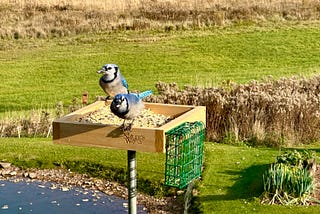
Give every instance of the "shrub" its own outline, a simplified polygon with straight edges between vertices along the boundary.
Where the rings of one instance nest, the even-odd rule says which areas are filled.
[[[206,118],[207,122],[207,136],[208,140],[217,141],[221,142],[225,139],[230,139],[230,135],[236,141],[244,141],[254,145],[280,146],[284,144],[291,145],[302,143],[308,143],[320,140],[320,75],[308,79],[301,77],[283,78],[276,80],[270,77],[260,82],[252,81],[250,83],[241,85],[230,83],[222,87],[215,87],[206,88],[185,86],[181,91],[176,83],[168,83],[158,82],[156,85],[159,95],[154,95],[147,98],[145,101],[175,104],[206,106],[207,112]]]
[[[306,205],[310,204],[313,200],[312,194],[315,189],[315,185],[314,178],[310,172],[308,164],[302,164],[310,162],[310,153],[305,151],[301,153],[302,152],[293,151],[277,157],[277,161],[273,164],[270,167],[263,176],[264,188],[264,193],[262,199],[262,203],[277,204],[287,205],[296,204],[301,204]]]
[[[276,160],[276,163],[279,164],[284,164],[290,166],[296,166],[302,168],[306,168],[308,167],[310,163],[308,162],[313,159],[314,159],[314,153],[311,152],[306,150],[299,152],[296,150],[290,152],[286,152],[283,154],[278,156]]]
[[[52,135],[52,123],[55,118],[59,118],[63,116],[65,111],[63,104],[60,100],[57,105],[54,113],[49,110],[34,110],[30,111],[29,115],[25,114],[22,116],[18,116],[10,115],[6,117],[0,119],[0,137],[48,137]],[[78,99],[74,98],[71,103],[67,108],[67,113],[72,112],[82,107],[82,105]]]

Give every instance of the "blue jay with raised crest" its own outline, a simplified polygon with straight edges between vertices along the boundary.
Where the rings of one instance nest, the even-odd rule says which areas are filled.
[[[105,64],[101,69],[96,72],[104,75],[100,78],[99,83],[104,92],[108,94],[107,98],[111,96],[113,97],[117,95],[118,94],[128,94],[128,85],[126,81],[122,75],[121,74],[118,65],[114,64]]]
[[[152,90],[148,90],[141,93],[136,94],[136,93],[121,94],[117,94],[114,98],[110,106],[111,111],[117,116],[123,119],[124,119],[124,121],[122,127],[125,130],[130,130],[135,118],[139,115],[144,108],[144,103],[143,105],[142,99],[152,94]],[[128,128],[124,127],[126,119],[127,120],[132,120]]]

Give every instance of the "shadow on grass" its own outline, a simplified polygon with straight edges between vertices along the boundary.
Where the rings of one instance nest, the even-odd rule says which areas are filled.
[[[234,185],[227,189],[227,193],[223,195],[213,195],[199,196],[197,199],[203,202],[205,201],[220,200],[228,200],[245,199],[249,199],[255,197],[259,197],[263,192],[263,173],[267,170],[270,165],[267,164],[263,165],[255,165],[248,168],[242,171],[233,171],[227,170],[222,173],[232,175],[237,175],[238,178],[234,184]]]

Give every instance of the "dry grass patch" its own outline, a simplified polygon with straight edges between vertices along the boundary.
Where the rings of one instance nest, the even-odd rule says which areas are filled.
[[[316,0],[301,1],[301,0],[272,1],[260,0],[256,1],[252,0],[245,1],[237,0],[233,1],[219,0],[189,0],[181,1],[175,0],[171,1],[157,0],[139,0],[87,1],[73,0],[69,1],[53,0],[18,1],[0,0],[0,9],[2,16],[0,23],[0,36],[3,38],[13,38],[15,39],[29,37],[35,38],[48,37],[56,37],[72,35],[82,33],[121,30],[131,30],[154,29],[170,31],[178,29],[208,28],[208,27],[229,25],[234,23],[259,22],[271,21],[271,22],[299,20],[319,20],[320,1]]]
[[[240,141],[244,141],[256,146],[262,145],[273,146],[295,146],[320,141],[320,76],[317,75],[310,78],[297,77],[287,78],[283,78],[276,80],[270,77],[261,82],[253,81],[247,84],[237,84],[230,82],[224,86],[220,87],[201,88],[201,87],[186,86],[181,91],[175,83],[168,84],[159,82],[156,86],[160,95],[152,95],[144,100],[151,102],[190,105],[199,105],[207,107],[207,138],[211,141],[217,141],[232,144],[236,143]],[[64,113],[63,105],[59,103],[56,108],[56,112],[52,113],[45,111],[32,111],[29,116],[16,118],[8,117],[0,121],[0,136],[4,137],[17,136],[51,136],[51,123],[54,118],[62,116]],[[75,110],[81,107],[81,104],[74,103],[68,107],[67,113]]]
[[[245,141],[255,145],[281,146],[285,145],[290,146],[314,142],[320,140],[320,76],[318,75],[308,79],[301,77],[283,78],[276,80],[272,78],[268,78],[261,82],[253,81],[247,84],[240,85],[232,83],[228,83],[225,87],[205,88],[187,86],[181,91],[175,83],[170,84],[158,83],[157,87],[160,95],[147,98],[150,102],[154,102],[189,105],[201,105],[207,107],[207,136],[209,140],[230,143]]]

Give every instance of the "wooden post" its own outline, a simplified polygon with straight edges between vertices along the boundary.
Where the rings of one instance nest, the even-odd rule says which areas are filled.
[[[82,95],[82,104],[87,105],[88,103],[88,92],[86,91],[84,91]]]
[[[136,176],[136,151],[129,150],[127,151],[128,161],[128,179],[129,177],[128,186],[128,198],[129,214],[136,214],[137,212],[137,200],[136,195],[137,195]]]

